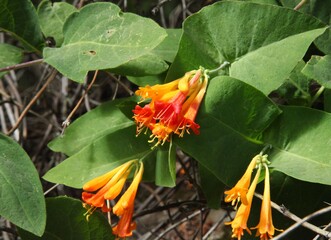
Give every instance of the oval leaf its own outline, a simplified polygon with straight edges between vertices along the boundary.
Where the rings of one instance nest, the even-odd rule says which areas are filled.
[[[14,141],[10,138],[0,133],[0,147],[1,151],[0,156],[0,196],[0,215],[7,219],[19,227],[40,236],[43,234],[46,222],[46,214],[45,203],[42,188],[37,171],[25,151]]]
[[[311,78],[317,81],[322,85],[328,88],[331,88],[331,55],[327,55],[323,57],[317,56],[313,56],[302,70],[302,73]]]
[[[300,180],[324,184],[331,185],[331,130],[331,114],[317,110],[301,107],[282,107],[283,113],[270,127],[264,134],[264,141],[273,146],[273,150],[270,155],[269,159],[275,169]]]
[[[209,69],[217,68],[225,61],[231,62],[230,75],[252,85],[267,94],[280,86],[302,57],[313,40],[325,31],[325,24],[312,17],[292,10],[271,5],[266,5],[247,2],[235,2],[222,1],[206,8],[188,18],[185,22],[178,53],[168,75],[167,80],[175,79],[185,72],[202,66]]]
[[[85,6],[77,13],[72,14],[67,20],[63,28],[64,34],[64,41],[61,48],[44,48],[44,57],[46,62],[53,66],[62,73],[73,80],[80,82],[83,81],[88,71],[92,70],[114,68],[140,57],[148,53],[160,43],[166,36],[166,32],[153,21],[134,14],[121,12],[118,6],[111,3],[93,3]]]

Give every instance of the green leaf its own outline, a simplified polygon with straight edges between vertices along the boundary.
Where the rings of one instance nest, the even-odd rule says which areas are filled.
[[[174,187],[176,184],[176,147],[171,141],[170,145],[168,149],[161,148],[157,150],[156,157],[155,182],[157,184],[155,185],[169,187]]]
[[[282,107],[283,112],[264,134],[264,142],[274,146],[269,158],[275,170],[280,171],[290,176],[300,180],[324,184],[331,185],[331,161],[330,157],[331,153],[331,114],[313,109],[301,107]]]
[[[48,181],[65,185],[76,188],[81,188],[88,181],[109,171],[115,167],[129,160],[136,159],[141,159],[149,156],[152,152],[148,143],[147,142],[147,137],[139,136],[139,140],[135,135],[135,126],[130,126],[103,136],[97,139],[90,139],[89,143],[84,147],[54,168],[47,172],[43,178]]]
[[[111,227],[104,216],[98,212],[94,212],[89,218],[89,222],[84,215],[87,210],[82,206],[82,202],[78,200],[62,196],[60,197],[46,199],[47,209],[47,224],[45,233],[41,237],[37,237],[24,231],[19,228],[19,234],[23,240],[35,240],[39,239],[48,240],[76,240],[74,239],[85,240],[95,239],[102,240],[111,240],[116,238],[112,233]]]
[[[0,53],[1,51],[0,60],[0,68],[17,64],[21,62],[23,57],[23,53],[21,49],[11,45],[7,44],[0,44]],[[2,77],[5,73],[6,72],[0,72],[0,77]]]
[[[224,189],[225,189],[225,185],[213,174],[206,168],[199,164],[199,170],[200,182],[201,188],[207,200],[207,203],[210,208],[212,208],[216,209],[220,208],[221,201]]]
[[[331,24],[331,11],[330,13],[331,5],[331,1],[327,0],[309,0],[304,3],[304,5],[298,10],[300,11],[314,16],[330,26]],[[314,42],[318,48],[326,54],[331,54],[331,28],[329,27],[325,32],[324,34],[317,38]],[[282,5],[286,6],[287,7],[293,8],[302,0],[281,0]]]
[[[30,0],[14,0],[16,1],[8,0],[0,0],[0,30],[2,30],[10,33],[16,38],[29,50],[39,52],[42,46],[43,42],[43,38],[37,15],[35,8]]]
[[[14,140],[0,133],[0,147],[1,151],[0,158],[0,191],[1,195],[0,202],[0,215],[13,223],[19,227],[40,236],[43,234],[46,222],[46,214],[45,203],[42,188],[38,174],[28,155],[25,152]]]
[[[109,69],[110,72],[121,75],[128,76],[136,76],[138,77],[150,75],[155,75],[163,72],[167,70],[169,65],[158,56],[154,54],[150,53],[142,56],[136,59],[132,60],[127,63],[120,66],[120,67]]]
[[[161,57],[168,62],[172,63],[174,60],[178,50],[179,46],[180,38],[182,34],[182,29],[166,29],[168,35],[167,36],[157,47],[152,50],[152,52]]]
[[[45,61],[57,69],[63,74],[72,79],[79,82],[83,81],[88,71],[99,69],[104,69],[115,68],[147,54],[161,42],[166,36],[166,32],[153,21],[130,13],[122,13],[117,5],[110,3],[93,3],[85,6],[77,13],[73,13],[67,20],[63,29],[64,37],[64,41],[61,48],[44,48],[44,55]]]
[[[39,5],[37,11],[42,31],[46,37],[53,37],[56,43],[57,47],[62,45],[63,39],[63,33],[62,29],[65,22],[69,15],[74,12],[78,11],[74,6],[65,2],[57,2],[53,3],[47,0],[43,0]]]
[[[158,84],[162,84],[164,80],[164,78],[163,74],[161,75],[157,75],[149,76],[139,77],[127,76],[128,80],[135,84],[139,86],[154,85]]]
[[[302,73],[311,78],[317,81],[322,85],[327,88],[331,88],[331,55],[327,55],[323,57],[319,56],[313,56],[302,70]]]
[[[101,104],[96,108],[85,114],[72,123],[65,131],[64,135],[58,137],[47,145],[54,151],[58,152],[62,152],[69,156],[70,156],[80,151],[85,147],[91,143],[99,138],[129,126],[133,126],[134,122],[126,117],[122,112],[117,106],[127,100],[116,100]]]
[[[196,122],[200,125],[200,135],[191,135],[178,139],[174,139],[176,144],[182,149],[197,160],[201,165],[216,176],[220,180],[224,183],[230,185],[234,184],[242,175],[251,159],[262,150],[263,146],[260,138],[264,130],[273,122],[280,112],[276,105],[268,98],[263,94],[253,87],[241,81],[230,77],[223,76],[212,79],[209,84],[204,101],[199,111]]]
[[[298,62],[304,55],[308,47],[314,39],[325,31],[325,25],[316,19],[305,14],[300,13],[293,10],[271,5],[266,5],[247,2],[232,2],[222,1],[206,8],[188,18],[184,24],[183,34],[180,43],[179,50],[174,62],[170,68],[167,80],[175,79],[185,72],[202,66],[209,69],[217,68],[225,61],[231,62],[230,75],[254,86],[266,94],[278,88],[289,75]]]

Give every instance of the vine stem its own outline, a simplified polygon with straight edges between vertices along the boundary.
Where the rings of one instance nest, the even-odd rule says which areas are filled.
[[[310,103],[310,106],[314,105],[313,104],[319,97],[323,92],[325,89],[324,85],[323,87],[322,85],[317,92],[313,97]]]
[[[294,11],[295,9],[296,11],[300,9],[306,2],[308,0],[302,0],[294,7]]]
[[[38,100],[41,95],[45,90],[50,83],[54,80],[57,74],[57,70],[55,69],[53,69],[50,75],[45,83],[32,99],[25,108],[20,115],[17,121],[13,127],[11,128],[7,134],[8,136],[12,134],[18,127],[27,113],[35,102]]]
[[[64,130],[65,130],[68,125],[69,127],[70,121],[72,117],[79,107],[84,99],[86,95],[91,88],[95,81],[98,73],[98,70],[96,70],[92,80],[84,92],[74,108],[70,113],[66,119],[62,124],[63,127],[61,135],[62,134],[63,136]]]
[[[218,68],[210,70],[208,70],[208,73],[214,73],[224,68],[230,64],[230,62],[226,61],[224,61]]]
[[[285,216],[295,221],[296,223],[292,225],[292,226],[282,233],[273,238],[273,240],[278,240],[283,239],[283,237],[301,225],[319,234],[320,235],[325,236],[328,240],[331,236],[331,233],[316,226],[307,222],[308,220],[312,218],[323,214],[327,212],[331,211],[331,206],[329,206],[325,208],[315,212],[309,215],[302,219],[292,213],[284,207],[277,204],[273,202],[271,202],[271,206]],[[254,193],[255,196],[262,200],[263,198],[262,194]]]
[[[27,67],[37,64],[42,63],[43,61],[43,59],[38,59],[36,60],[35,60],[23,63],[17,64],[11,66],[7,66],[2,68],[0,68],[0,72],[11,71],[9,70],[14,70]]]

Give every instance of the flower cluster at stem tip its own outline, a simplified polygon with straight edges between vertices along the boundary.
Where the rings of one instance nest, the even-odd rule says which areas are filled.
[[[151,101],[142,107],[138,104],[133,111],[134,115],[133,117],[137,125],[136,135],[138,136],[143,131],[151,130],[150,142],[156,141],[155,147],[161,144],[162,145],[171,138],[172,134],[175,134],[182,138],[185,132],[189,133],[191,129],[195,134],[199,134],[199,129],[200,127],[195,121],[198,110],[204,96],[208,83],[208,78],[207,71],[201,68],[198,70],[193,70],[186,73],[183,77],[168,83],[151,86],[140,87],[135,94],[141,97],[141,102],[147,100]]]
[[[113,234],[121,238],[132,236],[132,231],[136,228],[136,224],[132,220],[134,209],[134,202],[139,184],[142,178],[144,170],[143,162],[136,160],[131,160],[115,168],[109,172],[103,175],[93,179],[85,184],[83,187],[82,199],[84,202],[84,207],[88,209],[85,214],[88,221],[90,215],[99,207],[104,212],[109,212],[111,211],[120,218],[117,225],[113,227]],[[107,200],[113,200],[119,196],[129,175],[135,169],[132,183],[119,199],[113,208],[107,205]]]
[[[252,159],[247,169],[242,177],[233,188],[229,190],[224,192],[227,195],[224,202],[232,202],[233,205],[241,203],[237,211],[235,218],[230,222],[226,223],[226,225],[231,225],[232,229],[232,237],[240,240],[244,234],[244,229],[251,235],[251,230],[247,227],[247,223],[249,216],[250,212],[253,198],[254,194],[260,175],[263,166],[265,170],[264,189],[262,204],[260,214],[260,220],[257,226],[250,229],[253,229],[257,229],[256,236],[258,236],[263,240],[267,240],[273,237],[276,229],[273,225],[272,216],[271,204],[270,189],[270,176],[268,165],[270,163],[268,160],[268,155],[265,155],[261,152]],[[252,182],[251,181],[252,173],[255,168],[258,168],[254,178]]]

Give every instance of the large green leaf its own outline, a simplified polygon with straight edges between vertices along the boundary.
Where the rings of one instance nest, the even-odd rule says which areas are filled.
[[[267,94],[281,85],[285,78],[289,76],[292,70],[303,56],[313,40],[325,31],[325,25],[313,17],[288,9],[276,6],[259,4],[248,2],[221,2],[205,8],[200,12],[189,17],[184,24],[184,31],[181,40],[178,53],[168,75],[167,80],[175,79],[185,72],[200,66],[211,69],[218,67],[225,61],[231,62],[230,75],[254,86]]]
[[[105,103],[101,104],[101,105],[89,112],[85,114],[81,117],[72,123],[65,131],[64,135],[56,138],[56,139],[49,143],[49,147],[54,151],[58,152],[62,152],[69,156],[70,156],[80,151],[85,147],[97,139],[101,137],[126,127],[134,125],[133,121],[127,118],[117,106],[123,102],[123,100],[115,100]]]
[[[276,105],[262,93],[253,87],[241,81],[230,77],[223,76],[212,79],[209,84],[205,98],[198,115],[197,122],[200,126],[201,135],[195,135],[185,136],[181,139],[175,139],[178,146],[197,160],[205,168],[226,184],[231,185],[242,175],[250,160],[262,150],[263,146],[260,138],[262,133],[274,120],[281,113]]]
[[[313,56],[302,70],[302,73],[311,78],[317,81],[322,85],[328,88],[331,88],[331,55],[327,55],[323,57],[319,56]]]
[[[58,2],[52,3],[47,0],[43,0],[39,5],[37,11],[40,23],[41,28],[43,32],[46,37],[53,37],[56,43],[56,46],[61,46],[63,39],[63,33],[62,29],[65,21],[71,13],[78,11],[74,6],[65,2]]]
[[[305,2],[299,10],[300,11],[314,16],[330,26],[331,24],[331,1],[329,0],[308,0],[310,1],[305,1]],[[324,34],[317,38],[314,42],[320,50],[327,54],[331,54],[331,28],[329,27],[325,32]],[[280,1],[284,6],[288,7],[293,8],[302,1],[300,0],[280,0]]]
[[[76,81],[82,82],[88,71],[92,70],[114,68],[147,54],[161,42],[166,36],[166,32],[153,21],[130,13],[121,13],[119,7],[111,3],[93,3],[84,7],[77,13],[73,13],[67,20],[63,29],[64,37],[64,41],[61,48],[44,48],[44,55],[45,61],[53,66],[62,73],[68,77]]]
[[[153,153],[147,141],[147,137],[139,136],[139,140],[135,135],[135,126],[130,126],[103,136],[97,139],[92,140],[78,151],[63,162],[50,170],[46,174],[43,178],[48,181],[56,183],[59,183],[76,188],[82,188],[83,184],[90,180],[107,172],[119,165],[129,160],[147,158]],[[75,144],[74,140],[71,144]]]
[[[21,62],[23,57],[23,53],[21,49],[11,45],[7,44],[0,44],[0,53],[1,51],[0,60],[0,68],[17,64]],[[4,72],[0,72],[0,77],[4,75],[6,73]]]
[[[269,159],[275,169],[300,180],[331,185],[331,130],[331,114],[317,110],[301,107],[282,107],[283,112],[264,134],[264,142],[272,145],[273,149],[270,155]]]
[[[111,240],[116,238],[112,233],[111,227],[104,216],[98,212],[93,213],[89,218],[89,222],[84,215],[87,210],[82,206],[82,202],[78,200],[61,196],[63,197],[49,198],[46,200],[47,208],[47,221],[45,233],[40,237],[28,233],[20,229],[19,230],[19,234],[23,240],[90,240],[94,239],[103,240]]]
[[[37,51],[37,52],[42,48],[43,38],[37,15],[35,8],[30,0],[14,0],[16,1],[8,0],[0,0],[0,29],[10,33],[15,37],[22,42],[22,43],[28,50]]]
[[[38,174],[28,155],[25,152],[17,143],[10,138],[0,134],[0,147],[1,151],[0,158],[0,215],[20,227],[39,236],[43,234],[46,222],[46,214],[45,203],[42,188]]]

